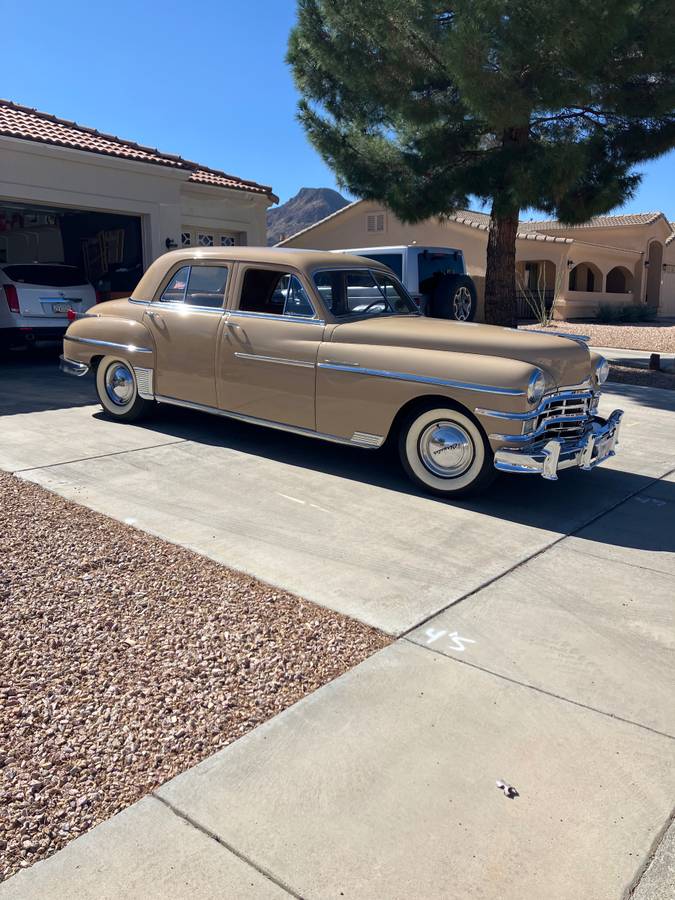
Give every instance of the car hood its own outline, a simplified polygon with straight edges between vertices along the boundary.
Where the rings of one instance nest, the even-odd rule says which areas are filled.
[[[392,316],[348,322],[338,325],[330,336],[332,342],[383,345],[466,353],[519,360],[540,367],[552,377],[558,387],[575,385],[588,380],[592,370],[591,354],[585,346],[570,339],[533,331],[525,331],[475,323],[468,323],[423,317]]]

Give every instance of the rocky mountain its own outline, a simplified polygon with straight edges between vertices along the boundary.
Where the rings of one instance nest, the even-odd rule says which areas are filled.
[[[296,195],[283,204],[268,211],[267,216],[267,244],[272,245],[283,239],[292,235],[346,206],[350,202],[335,190],[324,188],[302,188]]]

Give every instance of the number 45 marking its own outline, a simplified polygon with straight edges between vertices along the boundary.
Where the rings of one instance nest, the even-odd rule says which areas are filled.
[[[427,646],[446,636],[450,643],[450,648],[462,653],[466,649],[465,644],[476,644],[475,640],[459,636],[458,631],[450,632],[444,629],[440,629],[428,628],[425,633],[427,638]]]

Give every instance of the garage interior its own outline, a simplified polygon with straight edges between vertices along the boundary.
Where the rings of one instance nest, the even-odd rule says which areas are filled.
[[[99,301],[128,296],[139,280],[143,271],[143,255],[141,217],[113,213],[53,207],[0,200],[0,264],[39,263],[58,263],[76,266],[82,270],[87,280],[94,286]]]

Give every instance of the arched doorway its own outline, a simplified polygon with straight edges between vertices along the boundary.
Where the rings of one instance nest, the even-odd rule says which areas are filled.
[[[569,279],[569,290],[574,291],[593,292],[602,290],[602,276],[600,270],[593,264],[589,262],[583,262],[575,265],[570,272]]]
[[[646,290],[645,302],[647,306],[654,309],[658,308],[660,300],[660,292],[662,277],[663,245],[657,241],[652,241],[649,246],[647,263]]]
[[[633,289],[633,277],[630,271],[626,267],[620,266],[616,266],[608,272],[606,278],[605,291],[608,293],[631,293]]]

